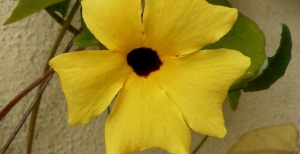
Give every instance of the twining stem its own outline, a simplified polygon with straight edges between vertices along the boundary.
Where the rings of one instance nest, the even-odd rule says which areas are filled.
[[[46,79],[53,74],[54,74],[54,70],[52,69],[50,69],[39,78],[31,84],[20,93],[12,100],[8,103],[0,113],[0,123],[1,121],[7,114],[21,99],[32,90],[38,85]]]
[[[36,80],[27,87],[14,98],[2,109],[4,110],[1,110],[0,115],[0,123],[2,120],[17,103],[26,95],[37,86],[40,84],[51,75],[54,74],[54,70],[53,69],[49,69],[49,70]],[[70,46],[70,45],[71,44],[67,45]]]
[[[7,149],[11,143],[14,139],[17,134],[27,118],[32,110],[34,105],[35,105],[36,101],[40,95],[42,95],[43,92],[50,80],[53,74],[53,72],[48,79],[43,83],[40,89],[39,89],[37,94],[35,98],[29,107],[21,120],[18,124],[14,131],[13,132],[10,137],[7,141],[3,147],[0,152],[0,154],[4,154]]]
[[[206,141],[209,136],[206,135],[197,146],[193,151],[191,154],[196,154],[196,153],[202,146]]]
[[[42,96],[41,94],[36,100],[36,101],[35,105],[36,104],[33,108],[31,115],[29,127],[27,143],[27,154],[30,154],[31,152],[33,141],[34,132],[35,128],[36,119],[38,112],[39,106]],[[73,45],[73,39],[76,37],[73,37],[68,44],[66,48],[65,48],[63,53],[65,53],[69,51]],[[39,88],[41,88],[40,86]]]
[[[44,10],[58,23],[62,26],[63,26],[63,25],[65,22],[66,21],[54,12],[47,9]],[[76,36],[77,35],[81,32],[75,28],[75,27],[71,25],[68,27],[68,31],[72,33]]]
[[[25,89],[12,100],[0,113],[0,121],[4,118],[9,111],[17,104],[19,100],[25,96],[29,92],[39,84],[50,75],[48,74],[44,74],[47,76],[42,76],[41,78],[37,80]],[[73,7],[73,8],[70,13],[61,30],[61,32],[57,38],[51,50],[51,53],[47,61],[48,62],[54,55],[65,33],[69,26],[71,21],[75,14],[77,10],[80,6],[80,2],[76,1],[76,2]],[[48,71],[49,67],[49,66],[47,63],[44,69],[44,72]],[[53,70],[50,73],[54,74]]]
[[[47,58],[47,62],[44,68],[44,72],[45,72],[49,69],[49,65],[48,64],[49,60],[53,58],[57,50],[59,45],[67,30],[76,12],[80,6],[80,2],[78,1],[76,1],[76,2],[71,10],[71,11],[63,25],[61,30],[51,49],[51,50],[48,60]],[[30,121],[27,143],[27,154],[30,154],[31,152],[33,141],[34,132],[35,128],[36,118],[38,113],[39,107],[41,101],[42,95],[38,95],[40,96],[36,99],[36,102],[33,108]],[[73,39],[72,39],[66,48],[64,52],[68,52],[72,46],[73,44]]]
[[[36,119],[37,116],[40,103],[43,93],[43,91],[40,95],[39,94],[35,100],[34,105],[32,109],[30,120],[29,128],[28,132],[27,145],[27,154],[30,154],[32,149],[33,140],[35,127]],[[41,85],[39,88],[40,91],[41,87]]]
[[[51,52],[47,60],[47,64],[49,60],[52,59],[55,54],[56,51],[67,30],[76,12],[80,6],[80,2],[78,1],[77,0],[73,7],[65,22],[62,27],[61,31],[60,32],[51,49]],[[44,71],[49,69],[49,65],[46,64],[45,69],[44,67]]]
[[[109,115],[111,111],[110,106],[110,104],[107,108],[107,114]]]

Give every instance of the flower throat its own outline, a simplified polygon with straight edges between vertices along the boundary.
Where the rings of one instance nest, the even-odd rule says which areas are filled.
[[[128,65],[132,67],[133,71],[138,75],[142,77],[146,77],[152,72],[159,70],[160,66],[163,64],[160,58],[155,50],[153,50],[150,48],[141,47],[133,50],[127,55],[127,61]]]

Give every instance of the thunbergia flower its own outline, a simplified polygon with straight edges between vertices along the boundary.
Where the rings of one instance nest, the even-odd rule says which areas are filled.
[[[74,52],[60,55],[52,59],[50,63],[59,76],[64,94],[68,103],[69,123],[71,125],[88,123],[91,119],[101,114],[110,104],[113,98],[118,94],[111,113],[108,117],[105,124],[105,132],[106,150],[108,154],[116,154],[132,152],[154,147],[162,148],[173,154],[189,154],[191,139],[189,128],[199,133],[221,138],[225,136],[226,132],[222,110],[222,105],[231,84],[245,73],[250,64],[250,59],[237,51],[228,49],[206,50],[199,50],[206,45],[216,42],[230,30],[237,18],[237,9],[211,5],[204,0],[146,0],[143,7],[140,0],[82,0],[82,7],[83,18],[87,26],[97,39],[106,46],[108,50],[97,50]]]

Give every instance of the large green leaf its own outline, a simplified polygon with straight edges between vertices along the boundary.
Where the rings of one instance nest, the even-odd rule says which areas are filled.
[[[257,24],[239,12],[238,18],[235,24],[229,32],[218,41],[216,43],[208,45],[203,49],[217,49],[222,48],[233,49],[239,51],[245,55],[251,58],[251,65],[247,71],[244,76],[243,76],[231,86],[230,90],[234,90],[243,88],[247,86],[248,81],[253,80],[257,75],[259,69],[263,63],[266,58],[265,53],[265,39],[262,31],[258,28]],[[206,0],[210,3],[216,5],[221,5],[231,7],[227,0]]]
[[[47,9],[50,11],[55,11],[59,12],[64,18],[66,16],[68,11],[69,5],[71,0],[64,0],[64,1],[57,3],[46,8]]]
[[[275,53],[274,56],[268,58],[268,64],[267,68],[263,71],[261,75],[250,82],[249,82],[247,87],[243,89],[243,90],[247,92],[250,91],[257,91],[267,89],[275,82],[281,77],[283,76],[288,65],[291,59],[291,54],[292,44],[291,35],[288,27],[284,24],[282,24],[282,28],[281,39],[279,47]]]
[[[297,145],[299,134],[297,130],[294,125],[289,123],[290,124],[287,124],[276,126],[267,127],[252,131],[244,134],[236,144],[229,150],[227,154],[298,154],[299,150],[299,146]]]
[[[60,2],[64,0],[20,0],[18,4],[9,18],[4,24],[9,24],[15,22],[24,18],[47,7],[49,6]]]

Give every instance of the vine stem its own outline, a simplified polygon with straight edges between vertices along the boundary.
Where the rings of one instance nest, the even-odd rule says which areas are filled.
[[[45,10],[56,22],[62,26],[63,26],[63,25],[65,22],[66,21],[54,12],[49,10],[46,8]],[[68,27],[68,31],[74,34],[75,35],[77,35],[81,32],[75,28],[75,27],[71,25]]]
[[[77,0],[73,7],[65,22],[62,27],[61,31],[60,32],[51,49],[51,52],[47,60],[47,64],[48,62],[48,61],[54,57],[55,53],[56,52],[58,47],[66,32],[76,12],[80,6],[80,2],[78,1]],[[49,65],[46,64],[44,70],[44,71],[49,69]]]
[[[110,106],[110,104],[107,108],[107,114],[109,115],[111,111]]]
[[[29,107],[21,120],[18,124],[17,126],[7,141],[3,147],[0,152],[0,154],[4,154],[7,149],[11,143],[14,139],[17,134],[24,123],[32,110],[36,102],[36,98],[37,100],[40,94],[41,96],[43,92],[50,80],[53,74],[53,72],[48,79],[43,84],[39,90],[35,98]]]
[[[34,132],[35,128],[36,119],[38,112],[39,106],[42,96],[41,94],[38,98],[37,100],[36,98],[36,103],[32,111],[31,117],[30,120],[29,128],[28,132],[27,147],[27,154],[30,154],[31,152],[33,141]],[[65,49],[63,53],[67,53],[73,45],[73,39],[76,37],[73,37]],[[79,48],[79,51],[81,49],[83,48]],[[78,49],[74,50],[77,51]]]
[[[31,84],[20,93],[6,105],[0,113],[0,123],[2,120],[13,107],[26,95],[38,85],[44,81],[42,80],[44,80],[52,74],[54,73],[54,70],[52,69],[49,70],[47,69],[49,69],[49,65],[46,65],[43,71],[48,70],[46,73],[39,78]],[[58,37],[60,40],[57,39],[54,44],[51,50],[52,51],[56,51],[60,42],[62,39],[68,27],[68,25],[66,24],[62,29],[61,31],[64,31],[64,33],[60,33]],[[76,7],[78,8],[74,11],[70,11],[70,16],[72,12],[73,17],[76,11],[80,6],[80,2],[76,1],[73,8]],[[54,56],[55,52],[51,52],[51,54],[48,59],[48,61]],[[70,20],[67,19],[65,23],[66,23],[70,24],[72,18],[68,19]]]
[[[30,154],[32,149],[33,140],[35,127],[36,119],[38,112],[39,107],[42,96],[43,95],[38,95],[40,96],[36,99],[35,100],[35,104],[32,110],[30,121],[28,133],[27,144],[27,154]],[[73,45],[73,41],[74,37],[73,37],[67,46],[64,51],[64,53],[68,52]],[[43,87],[41,86],[40,86],[39,89]]]
[[[50,67],[48,64],[48,63],[54,56],[58,48],[58,47],[66,32],[70,26],[70,24],[76,12],[80,7],[80,2],[78,1],[77,0],[70,12],[65,22],[64,23],[60,32],[51,49],[51,51],[44,68],[44,72],[46,72]],[[27,154],[31,154],[32,147],[34,134],[35,126],[40,103],[41,102],[42,94],[41,95],[40,94],[36,100],[36,103],[34,104],[30,120],[28,135],[27,144]],[[64,51],[64,52],[68,52],[72,46],[73,44],[73,38],[69,43]]]
[[[36,80],[26,88],[13,99],[6,105],[0,113],[0,123],[2,120],[13,107],[27,94],[32,90],[46,79],[51,75],[54,74],[54,70],[52,69],[50,69],[39,78]]]
[[[207,134],[200,142],[197,146],[193,151],[191,154],[196,154],[196,153],[202,146],[206,141],[207,140],[209,136]]]

